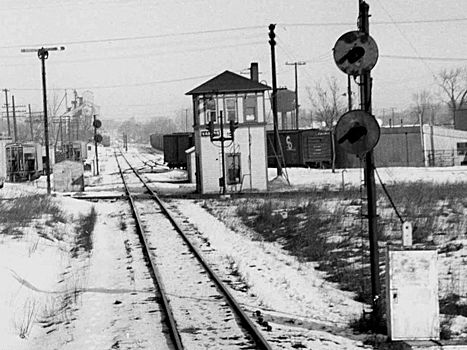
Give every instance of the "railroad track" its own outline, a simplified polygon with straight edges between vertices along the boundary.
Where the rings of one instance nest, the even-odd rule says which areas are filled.
[[[170,330],[170,336],[174,349],[272,349],[221,281],[215,274],[202,257],[197,248],[192,245],[190,241],[160,199],[122,153],[115,153],[119,169],[136,222],[137,230],[157,288],[160,294],[158,297],[165,312],[167,325]],[[125,168],[120,160],[127,164]]]
[[[141,162],[145,166],[147,166],[151,168],[151,170],[154,168],[160,168],[165,170],[169,168],[162,163],[164,162],[158,162],[157,160],[151,159],[150,159],[139,154],[135,154],[135,155]]]

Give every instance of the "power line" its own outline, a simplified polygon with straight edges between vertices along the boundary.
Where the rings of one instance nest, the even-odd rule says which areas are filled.
[[[176,33],[172,33],[152,35],[106,38],[60,42],[61,45],[70,45],[87,44],[107,42],[113,42],[141,40],[176,37],[178,36],[195,35],[201,35],[215,33],[220,33],[236,31],[241,31],[259,29],[264,29],[266,25],[256,25],[252,26],[234,27],[219,29],[213,29],[197,31],[191,31]],[[467,17],[460,18],[430,19],[397,21],[378,21],[372,22],[372,25],[422,24],[443,23],[452,23],[465,22],[467,21]],[[355,25],[355,22],[317,22],[315,23],[278,23],[278,26],[286,27],[309,26],[315,27],[344,26]],[[40,47],[46,45],[54,45],[58,43],[50,43],[22,44],[0,46],[0,49],[9,49],[27,46],[33,47],[35,46]]]
[[[230,44],[214,46],[206,47],[200,47],[188,49],[167,51],[161,51],[157,53],[151,54],[140,54],[121,56],[112,56],[91,58],[87,58],[71,60],[56,61],[53,65],[62,64],[70,64],[84,62],[91,62],[113,60],[120,60],[131,59],[146,58],[163,56],[164,55],[181,53],[207,51],[217,49],[224,49],[228,48],[246,46],[250,46],[264,44],[264,40],[262,41],[252,41],[244,43],[234,44]],[[15,64],[3,64],[2,67],[28,66],[32,64],[28,63],[17,63]]]
[[[175,79],[161,80],[157,81],[137,83],[129,84],[130,83],[111,85],[92,86],[72,87],[67,87],[51,88],[47,90],[57,90],[74,89],[78,90],[87,89],[102,89],[119,88],[136,87],[150,85],[154,85],[170,83],[199,79],[208,78],[213,77],[214,74],[210,74],[208,75],[197,76]],[[21,91],[36,91],[42,89],[30,88],[10,88],[10,90]]]
[[[467,58],[463,58],[445,57],[438,57],[418,56],[413,56],[393,55],[379,55],[380,57],[394,59],[414,59],[418,60],[439,61],[448,61],[459,62],[463,62],[467,61]]]
[[[421,59],[421,56],[418,51],[414,45],[409,39],[398,25],[391,15],[386,9],[382,3],[382,2],[378,0],[378,2],[383,10],[384,10],[401,35],[411,47],[418,58],[425,66],[429,71],[432,75],[436,82],[438,79],[436,75],[431,68],[427,63],[425,60]]]
[[[76,41],[60,42],[60,45],[68,45],[87,44],[107,42],[131,41],[134,40],[142,40],[173,37],[189,35],[200,35],[204,34],[217,33],[248,30],[255,29],[264,29],[264,26],[251,26],[239,27],[220,29],[216,29],[197,31],[193,31],[177,33],[172,33],[153,35],[122,37],[108,38]],[[39,47],[47,45],[54,45],[57,43],[41,43],[39,44],[31,44],[27,45],[23,44],[19,45],[1,46],[0,45],[0,49],[5,49],[18,48],[26,46],[35,46]]]
[[[124,52],[138,52],[140,56],[144,56],[144,52],[164,52],[176,49],[180,51],[184,48],[195,48],[201,50],[204,48],[209,49],[228,45],[239,42],[240,44],[246,42],[257,41],[264,38],[263,33],[242,33],[240,32],[236,35],[232,34],[227,37],[222,33],[213,36],[197,38],[195,41],[192,37],[171,39],[157,45],[148,44],[147,42],[136,42],[126,44],[124,48],[120,45],[102,47],[100,52],[111,53],[117,53],[120,55]],[[71,54],[78,59],[84,57],[93,56],[97,53],[94,47],[85,46],[74,52]],[[18,60],[17,50],[11,49],[12,54],[6,54],[0,55],[0,59],[7,59]]]
[[[395,21],[375,21],[370,23],[373,25],[384,25],[403,24],[401,25],[410,24],[421,24],[444,23],[448,23],[467,22],[467,16],[466,18],[456,18],[434,19],[411,20]],[[294,27],[301,26],[310,27],[308,26],[315,27],[338,26],[351,26],[355,25],[355,22],[331,22],[327,23],[323,22],[317,22],[313,23],[278,23],[278,26],[289,27]]]

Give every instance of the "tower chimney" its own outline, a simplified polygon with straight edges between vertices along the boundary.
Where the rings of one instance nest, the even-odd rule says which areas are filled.
[[[256,62],[252,62],[250,66],[250,79],[253,81],[258,82],[259,80],[258,63]]]

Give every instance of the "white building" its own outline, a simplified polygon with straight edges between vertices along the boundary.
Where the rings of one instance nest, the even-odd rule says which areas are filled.
[[[258,66],[255,62],[251,64],[251,80],[242,76],[228,71],[222,73],[190,91],[186,94],[192,96],[194,116],[194,130],[197,192],[202,193],[227,193],[250,190],[267,190],[267,174],[265,92],[271,88],[258,82]],[[210,121],[212,122],[212,133],[207,129]],[[232,136],[231,127],[236,128]],[[219,139],[226,138],[224,142]]]

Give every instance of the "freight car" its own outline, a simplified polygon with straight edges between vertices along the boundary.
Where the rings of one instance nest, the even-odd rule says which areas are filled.
[[[110,135],[102,135],[102,140],[101,144],[105,147],[110,147]]]
[[[38,143],[34,143],[10,143],[5,146],[6,152],[7,179],[11,182],[29,181],[38,178],[43,172],[43,167],[42,146]]]
[[[11,143],[11,139],[5,137],[5,140],[0,134],[0,188],[3,188],[4,184],[4,183],[7,179],[7,170],[6,151],[6,144]]]
[[[181,132],[179,133],[174,133],[166,135],[163,135],[163,139],[164,161],[170,168],[187,168],[187,161],[185,151],[190,148],[194,146],[194,134],[189,132]]]
[[[160,150],[163,150],[163,134],[151,134],[150,137],[150,144],[152,148]]]
[[[332,155],[331,132],[317,129],[300,129],[298,130],[279,130],[279,141],[283,156],[283,165],[289,167],[298,166],[320,168],[329,168],[332,164]],[[274,131],[267,131],[267,144],[268,166],[272,167],[276,166],[276,160],[278,156],[277,152],[274,152]]]

